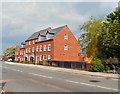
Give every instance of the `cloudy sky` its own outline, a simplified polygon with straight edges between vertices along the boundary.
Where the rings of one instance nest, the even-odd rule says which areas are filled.
[[[7,47],[13,45],[19,45],[20,43],[25,41],[30,35],[39,30],[44,29],[48,27],[56,28],[57,27],[65,25],[69,25],[68,26],[71,30],[77,39],[81,32],[79,29],[81,24],[82,25],[85,22],[92,16],[94,16],[98,18],[100,17],[104,17],[111,12],[118,6],[117,2],[75,2],[60,2],[43,2],[45,3],[39,2],[3,2],[2,5],[2,44],[3,50]],[[0,53],[1,55],[1,50]],[[0,18],[1,20],[1,16]]]

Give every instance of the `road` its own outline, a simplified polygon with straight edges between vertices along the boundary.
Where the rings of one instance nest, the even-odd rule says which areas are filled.
[[[30,67],[26,66],[22,66],[14,65],[3,63],[1,67],[0,65],[0,71],[2,67],[2,81],[6,81],[6,86],[5,84],[4,90],[8,92],[118,92],[118,80],[116,79],[107,79],[100,77],[95,77],[84,75],[70,73],[60,72],[51,69],[51,70],[40,68]]]

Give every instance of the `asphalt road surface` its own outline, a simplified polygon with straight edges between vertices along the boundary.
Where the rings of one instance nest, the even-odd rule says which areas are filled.
[[[2,63],[2,65],[0,65],[0,71],[2,68],[2,81],[5,81],[6,83],[4,87],[4,90],[7,92],[118,92],[118,80],[116,79],[108,79],[100,77],[95,77],[84,75],[70,73],[60,72],[51,69],[51,70],[40,68],[31,67],[25,66],[21,66],[8,64]]]

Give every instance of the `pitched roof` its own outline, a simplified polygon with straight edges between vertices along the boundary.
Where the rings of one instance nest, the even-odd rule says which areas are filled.
[[[34,39],[37,39],[40,34],[41,36],[42,37],[46,37],[46,34],[48,38],[49,37],[49,41],[51,39],[53,39],[55,35],[63,29],[66,25],[53,29],[49,29],[49,28],[42,30],[41,30],[37,32],[36,32],[29,37],[26,41]],[[43,39],[42,41],[47,40],[48,40],[48,39],[44,38]],[[50,34],[47,34],[48,33]]]

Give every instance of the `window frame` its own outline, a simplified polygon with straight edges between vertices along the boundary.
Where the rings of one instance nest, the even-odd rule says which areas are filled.
[[[47,59],[47,55],[45,53],[43,56],[43,60],[48,60]],[[46,59],[45,58],[46,56]]]
[[[67,40],[68,38],[68,34],[64,34],[64,39]]]
[[[48,44],[48,51],[51,51],[51,44]]]
[[[42,61],[42,55],[40,55],[39,60]]]
[[[39,50],[39,47],[37,45],[36,47],[36,52],[40,51]]]
[[[48,60],[51,60],[51,55],[48,55]]]
[[[44,45],[44,51],[47,51],[47,45]]]
[[[64,50],[67,51],[68,49],[68,45],[66,43],[64,46]]]
[[[34,52],[34,47],[32,47],[32,52]]]
[[[39,51],[42,52],[42,45],[38,46],[40,47]]]

